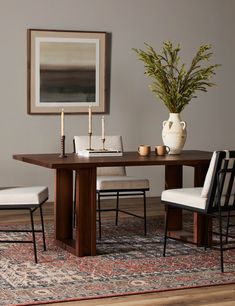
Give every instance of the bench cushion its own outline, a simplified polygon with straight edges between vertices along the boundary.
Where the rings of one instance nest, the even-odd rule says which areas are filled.
[[[204,210],[206,206],[206,204],[207,198],[201,197],[202,187],[197,187],[193,188],[189,188],[171,189],[163,191],[161,196],[161,200],[163,201],[175,203],[182,205],[187,207],[187,206],[195,208]]]
[[[125,190],[138,189],[149,189],[149,180],[147,179],[132,177],[128,176],[124,175],[126,176],[98,176],[97,179],[97,190],[122,190],[127,189]]]
[[[24,206],[37,206],[43,202],[48,198],[48,188],[43,186],[37,186],[33,187],[10,187],[0,188],[0,205],[1,207],[10,206],[17,206],[15,205]]]

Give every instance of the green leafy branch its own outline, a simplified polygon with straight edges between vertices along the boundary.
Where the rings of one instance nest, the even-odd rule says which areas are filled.
[[[199,49],[194,57],[187,72],[185,64],[180,65],[180,58],[179,53],[181,49],[179,43],[175,48],[171,42],[164,42],[163,47],[162,54],[158,54],[149,44],[145,43],[146,50],[132,48],[138,55],[139,59],[144,62],[145,74],[153,79],[153,83],[149,87],[152,92],[161,100],[163,101],[165,105],[171,113],[180,113],[192,98],[196,98],[195,91],[202,91],[207,92],[207,88],[216,85],[209,80],[215,74],[215,70],[219,65],[217,64],[204,67],[202,65],[209,61],[213,54],[211,51],[211,45],[201,45]]]

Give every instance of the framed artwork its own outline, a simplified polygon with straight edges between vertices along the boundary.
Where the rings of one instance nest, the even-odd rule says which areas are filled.
[[[107,32],[91,32],[69,31],[44,30],[28,29],[28,114],[60,114],[62,108],[65,113],[87,113],[89,106],[92,106],[93,113],[105,113],[107,101],[107,79],[106,54],[107,50],[106,46]]]

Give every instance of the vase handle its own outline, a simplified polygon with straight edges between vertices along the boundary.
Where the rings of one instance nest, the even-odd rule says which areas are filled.
[[[164,127],[168,122],[168,127],[170,130],[173,123],[172,121],[166,120],[168,121],[163,121],[163,129]]]
[[[185,130],[186,126],[186,122],[185,121],[181,121],[180,124],[182,125],[182,129]]]

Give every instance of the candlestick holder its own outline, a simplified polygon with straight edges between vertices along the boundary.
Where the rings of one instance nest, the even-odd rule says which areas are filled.
[[[89,141],[88,145],[88,149],[89,151],[93,150],[91,144],[92,132],[89,132],[88,135],[88,143]]]
[[[61,138],[61,154],[59,156],[60,158],[64,158],[68,156],[65,155],[65,135],[62,135]]]
[[[107,150],[105,148],[105,138],[102,138],[102,151],[103,151]]]

